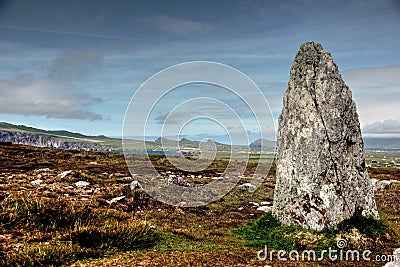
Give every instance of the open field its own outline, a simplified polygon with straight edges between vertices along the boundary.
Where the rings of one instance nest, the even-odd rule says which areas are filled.
[[[400,167],[400,151],[398,150],[367,150],[365,154],[365,158],[367,166],[376,167]]]
[[[376,228],[365,229],[359,221],[343,227],[343,233],[318,233],[272,225],[267,213],[257,209],[261,206],[268,207],[272,205],[275,178],[274,167],[270,170],[261,187],[252,194],[244,187],[237,187],[220,200],[203,207],[187,208],[168,206],[149,197],[142,189],[135,187],[122,154],[80,151],[72,151],[12,145],[0,147],[0,266],[46,266],[50,265],[95,266],[266,266],[365,266],[366,262],[332,262],[327,259],[318,263],[300,262],[258,261],[257,254],[264,242],[274,241],[275,249],[285,249],[291,247],[308,249],[318,243],[319,248],[329,245],[336,237],[343,236],[349,239],[349,247],[368,248],[376,254],[390,254],[399,247],[400,223],[400,184],[394,182],[375,193],[381,218],[379,222],[367,221]],[[217,176],[226,166],[226,160],[216,160],[198,177],[189,179],[187,174],[181,173],[170,164],[166,164],[163,156],[152,155],[152,160],[155,168],[163,173],[178,174],[197,186],[211,182],[207,177]],[[400,180],[400,168],[369,168],[370,177],[380,180]],[[239,184],[247,183],[255,165],[250,163]],[[378,262],[372,262],[370,266],[383,266]],[[141,159],[137,156],[138,167]],[[314,242],[314,237],[320,241]],[[264,240],[268,236],[271,240]]]

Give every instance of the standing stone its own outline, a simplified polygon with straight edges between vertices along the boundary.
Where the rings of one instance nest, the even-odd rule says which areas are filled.
[[[366,170],[363,152],[363,144],[356,106],[352,98],[351,92],[342,79],[330,53],[324,51],[320,44],[309,42],[302,45],[295,58],[290,71],[290,79],[284,96],[282,113],[279,118],[278,146],[276,163],[277,167],[277,178],[274,196],[273,214],[283,224],[295,223],[303,227],[318,230],[336,225],[345,219],[358,214],[379,218],[370,179]]]

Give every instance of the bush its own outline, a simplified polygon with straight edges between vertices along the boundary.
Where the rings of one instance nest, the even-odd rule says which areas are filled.
[[[97,258],[102,254],[97,251],[90,249],[82,248],[67,242],[54,242],[44,245],[45,244],[28,245],[17,253],[7,253],[0,258],[0,266],[7,266],[11,267],[16,266],[61,266],[72,262],[78,260],[90,258]]]
[[[74,224],[77,219],[88,219],[91,215],[91,209],[87,206],[75,206],[72,202],[62,199],[52,199],[34,198],[20,197],[22,198],[6,200],[0,207],[0,216],[5,228],[16,227],[22,227],[28,229],[46,230],[44,231],[64,229],[69,227]]]
[[[92,225],[82,226],[84,227],[77,226],[75,230],[71,234],[71,238],[73,242],[83,247],[91,248],[108,249],[117,248],[123,251],[152,246],[157,239],[157,236],[151,227],[144,223],[143,222],[131,221],[120,223],[116,221],[110,221],[105,223],[102,227]]]
[[[149,225],[142,221],[133,219],[132,214],[112,209],[104,209],[92,207],[85,203],[70,201],[66,199],[52,199],[26,196],[17,198],[10,197],[0,202],[0,228],[19,233],[18,243],[21,245],[17,250],[10,246],[7,250],[0,250],[0,266],[58,266],[65,265],[77,260],[103,256],[119,250],[124,251],[143,248],[151,246],[156,242],[158,236]]]

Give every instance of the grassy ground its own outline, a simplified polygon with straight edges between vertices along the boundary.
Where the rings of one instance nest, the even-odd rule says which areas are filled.
[[[275,249],[304,248],[322,248],[335,242],[335,238],[342,234],[347,238],[353,247],[368,247],[376,253],[391,254],[394,248],[400,247],[398,236],[400,232],[400,197],[398,184],[393,184],[385,190],[375,193],[382,221],[366,221],[362,218],[343,225],[342,232],[332,232],[319,233],[287,228],[274,224],[270,215],[258,210],[256,205],[250,202],[272,202],[274,183],[274,168],[268,175],[259,189],[253,193],[242,187],[237,187],[219,201],[197,208],[183,208],[168,206],[148,197],[141,189],[130,189],[132,179],[121,154],[71,151],[21,146],[0,146],[0,266],[57,266],[61,265],[84,266],[263,266],[267,265],[280,266],[365,266],[365,262],[353,263],[323,261],[318,263],[300,262],[258,261],[257,252],[267,244]],[[399,168],[373,168],[369,170],[371,177],[381,180],[400,179]],[[153,163],[159,171],[177,173],[173,166],[168,164],[159,156],[152,156]],[[227,166],[225,161],[215,161],[203,174],[209,177],[216,176]],[[240,184],[248,182],[253,165],[249,163],[247,175],[241,179]],[[197,178],[190,182],[200,185],[210,181]],[[367,230],[362,225],[372,225]],[[376,262],[371,265],[382,266]],[[111,200],[124,196],[119,200]]]

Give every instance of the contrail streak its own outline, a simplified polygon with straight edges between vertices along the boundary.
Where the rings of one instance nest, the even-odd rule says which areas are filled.
[[[80,36],[98,38],[109,39],[113,39],[129,41],[134,41],[153,42],[157,42],[153,40],[152,40],[136,38],[119,36],[109,35],[96,34],[88,33],[77,32],[61,31],[52,30],[44,29],[31,28],[27,27],[9,26],[0,26],[0,28],[14,30],[22,31],[37,32],[41,32],[57,34],[62,34]]]

